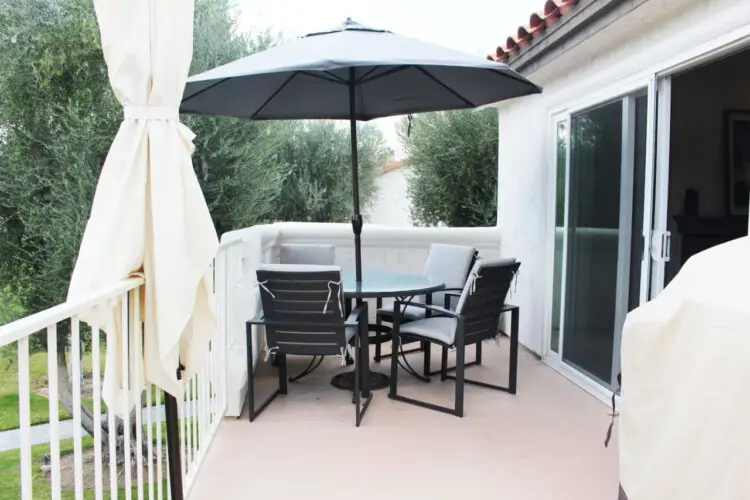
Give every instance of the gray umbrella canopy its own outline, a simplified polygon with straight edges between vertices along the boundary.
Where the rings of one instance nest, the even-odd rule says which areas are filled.
[[[362,278],[360,237],[362,228],[359,199],[356,123],[382,117],[433,111],[473,108],[513,98],[542,92],[540,88],[502,63],[491,61],[380,30],[366,27],[348,19],[342,26],[334,30],[310,34],[301,38],[237,60],[189,78],[184,93],[180,111],[186,113],[228,116],[259,120],[276,119],[348,119],[351,123],[353,202],[353,223],[357,282]]]
[[[353,119],[363,121],[389,116],[431,111],[472,108],[530,94],[539,93],[541,89],[502,63],[491,61],[388,32],[365,27],[348,19],[340,28],[325,32],[315,33],[226,64],[188,79],[181,107],[181,112],[239,117],[251,119]],[[350,104],[349,87],[354,87],[356,99],[353,114]]]

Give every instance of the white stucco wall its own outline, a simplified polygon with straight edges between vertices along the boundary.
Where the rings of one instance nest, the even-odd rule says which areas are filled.
[[[499,153],[498,226],[503,237],[502,254],[515,256],[523,261],[515,300],[521,307],[520,337],[523,344],[539,353],[545,350],[545,318],[551,306],[547,302],[548,290],[552,285],[552,255],[550,241],[555,235],[549,217],[554,198],[552,187],[554,168],[552,153],[551,113],[597,97],[612,98],[612,89],[627,81],[644,79],[670,62],[750,24],[750,0],[651,0],[528,77],[545,87],[542,95],[510,101],[499,105]]]

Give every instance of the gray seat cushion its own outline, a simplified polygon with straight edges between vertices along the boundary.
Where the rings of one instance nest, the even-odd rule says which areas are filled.
[[[400,327],[400,334],[409,334],[437,341],[450,346],[454,343],[457,324],[457,319],[450,317],[435,317],[418,320],[407,323]]]

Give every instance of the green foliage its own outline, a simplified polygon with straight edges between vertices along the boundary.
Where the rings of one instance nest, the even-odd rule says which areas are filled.
[[[283,175],[273,157],[279,139],[273,130],[275,124],[223,117],[184,115],[180,119],[196,134],[193,164],[219,235],[233,229],[249,226],[269,219],[275,214],[274,201],[280,190]],[[229,0],[200,0],[196,2],[193,57],[190,73],[196,74],[267,48],[272,45],[274,38],[270,33],[260,33],[255,36],[240,33],[230,12]]]
[[[285,167],[279,202],[280,210],[276,220],[287,220],[313,222],[342,222],[348,220],[352,212],[351,144],[348,127],[329,121],[293,123],[288,127],[278,159]],[[358,125],[358,145],[360,200],[362,213],[373,200],[375,167],[385,162],[390,153],[381,134],[373,125]]]
[[[12,291],[11,287],[7,286],[4,288],[0,288],[0,325],[13,321],[23,316],[24,310],[20,303]],[[0,352],[3,350],[0,347]],[[0,358],[3,356],[0,353]]]
[[[492,226],[496,224],[497,206],[498,124],[496,111],[490,109],[481,111],[467,110],[422,114],[413,118],[409,135],[407,121],[402,122],[401,136],[404,141],[408,164],[411,168],[408,177],[408,191],[411,204],[411,217],[418,225],[460,227]]]
[[[0,289],[9,292],[22,311],[34,313],[64,300],[99,173],[123,113],[111,90],[100,46],[99,33],[91,0],[0,0]],[[279,220],[339,221],[350,212],[349,134],[327,123],[257,122],[219,117],[183,116],[183,120],[197,135],[193,164],[218,232]],[[196,0],[193,74],[267,47],[276,39],[271,33],[244,34],[237,31],[228,0]],[[362,199],[370,200],[373,194],[372,167],[387,155],[381,135],[373,127],[362,127],[360,161],[363,166]]]
[[[99,35],[93,12],[85,2],[75,0],[14,2],[9,0],[0,5],[0,127],[3,135],[0,145],[0,256],[0,286],[10,285],[25,309],[31,311],[42,309],[64,297],[66,283],[75,260],[76,250],[85,225],[97,175],[121,116],[109,87],[99,44]]]

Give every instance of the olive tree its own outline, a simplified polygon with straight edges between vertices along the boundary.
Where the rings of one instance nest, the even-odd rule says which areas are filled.
[[[411,217],[418,225],[431,226],[443,225],[454,227],[492,226],[496,224],[497,210],[498,134],[497,111],[490,109],[427,113],[415,116],[410,123],[406,119],[401,124],[400,135],[404,143],[409,168],[408,181],[408,193],[411,204]]]

